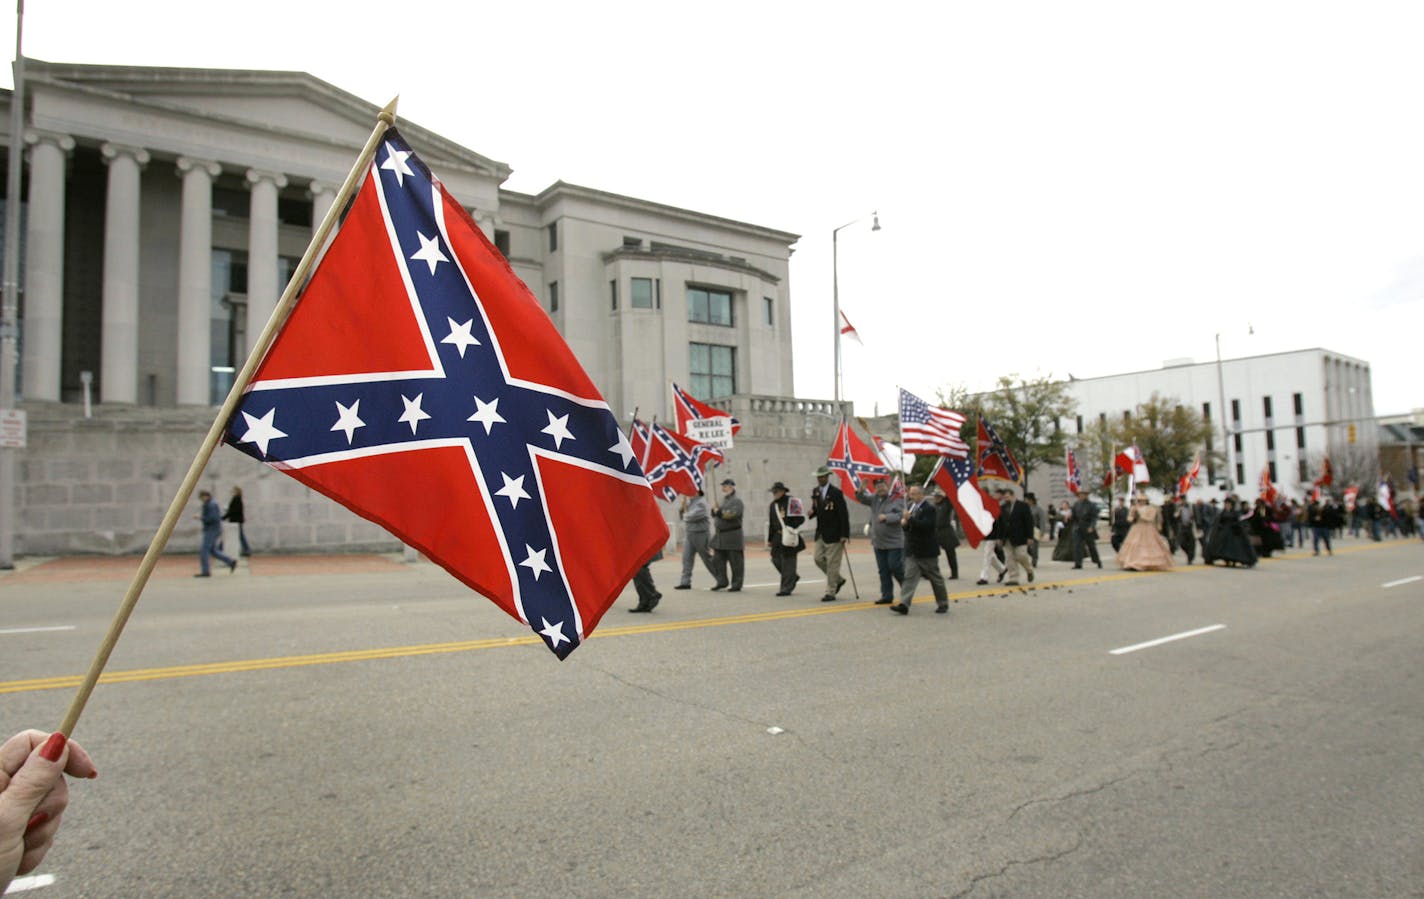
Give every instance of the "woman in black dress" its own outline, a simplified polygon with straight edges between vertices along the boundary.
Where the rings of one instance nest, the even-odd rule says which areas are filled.
[[[1253,566],[1257,560],[1244,522],[1238,510],[1235,497],[1228,497],[1224,502],[1223,507],[1204,544],[1203,561],[1209,565],[1219,559],[1229,567],[1234,565]]]

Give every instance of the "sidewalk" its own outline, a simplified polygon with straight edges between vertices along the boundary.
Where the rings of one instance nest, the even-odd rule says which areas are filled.
[[[212,577],[219,578],[254,576],[261,577],[395,572],[407,569],[399,553],[383,554],[292,554],[258,555],[240,559],[236,571],[229,573],[225,565],[213,560]],[[31,557],[17,560],[14,571],[0,572],[0,587],[54,583],[129,581],[137,570],[141,556],[111,556]],[[199,571],[198,554],[164,554],[157,563],[150,579],[176,579],[190,577]]]

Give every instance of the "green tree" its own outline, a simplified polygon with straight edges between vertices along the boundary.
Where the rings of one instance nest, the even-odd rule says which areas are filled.
[[[1024,486],[1027,490],[1030,474],[1047,463],[1061,462],[1065,454],[1068,436],[1059,427],[1061,420],[1075,415],[1077,404],[1069,394],[1067,383],[1044,376],[1031,379],[1012,374],[999,377],[995,390],[977,396],[971,406],[975,416],[965,427],[966,442],[974,445],[978,416],[985,417],[1023,468]]]
[[[1211,425],[1198,413],[1182,404],[1175,398],[1164,398],[1155,392],[1147,401],[1138,405],[1129,418],[1109,422],[1105,435],[1098,433],[1098,440],[1107,435],[1113,447],[1121,448],[1135,443],[1142,453],[1151,477],[1151,484],[1164,490],[1172,489],[1181,475],[1189,468],[1198,452],[1203,452],[1204,468],[1217,455],[1209,451],[1213,436]]]

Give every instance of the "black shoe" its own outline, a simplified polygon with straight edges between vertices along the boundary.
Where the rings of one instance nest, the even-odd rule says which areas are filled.
[[[211,577],[209,573],[198,573],[192,576],[196,578]]]
[[[234,573],[238,564],[236,560],[232,560],[229,564],[229,569],[230,573]]]
[[[1083,566],[1079,565],[1076,565],[1072,566],[1074,570],[1081,570]]]
[[[935,610],[936,614],[945,614],[949,612],[948,606],[939,606]]]
[[[909,607],[903,604],[894,604],[890,606],[890,610],[901,615],[908,615],[909,611]]]
[[[1002,583],[1006,575],[1006,569],[999,571],[997,578],[997,583]]]
[[[988,581],[981,578],[976,581],[976,585],[987,585]]]
[[[743,588],[740,586],[733,586],[728,588],[727,592],[731,593],[736,592],[740,592]]]
[[[893,598],[883,598],[875,601],[875,605],[885,605],[890,604],[894,602]]]
[[[836,601],[837,597],[831,594],[827,594],[822,597],[821,602],[831,602]]]
[[[1029,583],[1033,583],[1035,579],[1034,569],[1029,569],[1027,575],[1027,579]]]
[[[791,595],[791,591],[778,591],[774,596],[781,597]]]
[[[662,597],[661,593],[656,593],[649,604],[648,602],[648,611],[650,611],[656,607]]]
[[[651,608],[640,605],[639,606],[626,610],[631,613],[649,613],[651,610]]]
[[[687,590],[691,589],[691,584],[679,584],[674,587],[675,590]]]
[[[715,592],[727,589],[728,584],[724,583],[722,584],[716,584],[712,587],[710,589]]]
[[[1097,561],[1097,567],[1102,570],[1103,566],[1103,565],[1101,561]]]

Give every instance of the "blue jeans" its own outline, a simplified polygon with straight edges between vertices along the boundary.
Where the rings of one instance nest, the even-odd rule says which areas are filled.
[[[903,548],[880,549],[876,548],[874,552],[880,579],[880,599],[894,599],[894,583],[903,583],[904,577],[903,566],[904,552]]]
[[[1314,552],[1318,554],[1322,540],[1328,553],[1332,553],[1330,529],[1326,527],[1316,526],[1313,530],[1313,546]]]
[[[236,564],[232,558],[225,555],[216,547],[221,538],[221,526],[209,528],[204,528],[200,554],[200,573],[204,575],[210,574],[210,557],[215,558],[231,568]]]

